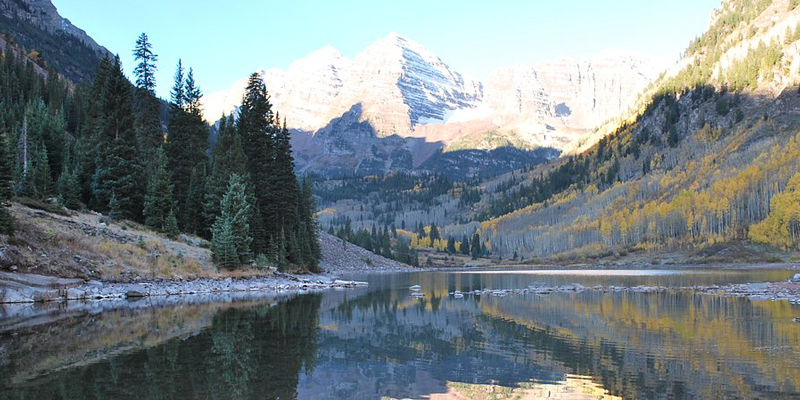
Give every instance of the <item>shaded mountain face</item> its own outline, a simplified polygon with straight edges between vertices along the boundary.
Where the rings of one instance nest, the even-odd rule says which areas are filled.
[[[357,173],[361,165],[371,165],[370,171],[386,172],[431,167],[442,163],[427,161],[435,155],[452,151],[477,150],[471,156],[488,157],[491,150],[503,147],[513,147],[527,151],[540,147],[548,147],[559,150],[600,123],[619,114],[658,73],[658,63],[646,58],[622,53],[605,52],[589,60],[562,59],[534,66],[518,66],[496,70],[484,84],[456,71],[424,46],[394,33],[373,43],[350,61],[331,47],[323,48],[292,64],[288,70],[261,70],[275,107],[297,133],[294,144],[300,170],[322,173]],[[246,83],[244,78],[229,90],[212,94],[205,98],[206,114],[213,121],[225,113],[234,112],[242,97]],[[353,119],[369,125],[371,134],[367,140],[359,129],[349,130],[354,125],[341,123]],[[524,165],[536,164],[541,157],[518,160]],[[480,160],[475,165],[486,164],[490,160]],[[357,104],[357,118],[352,114]],[[510,165],[499,170],[511,170]]]
[[[105,55],[113,56],[107,49],[101,46],[82,30],[60,15],[54,5],[48,0],[0,0],[0,33],[9,37],[28,51],[36,51],[51,66],[75,82],[90,82],[100,61]]]

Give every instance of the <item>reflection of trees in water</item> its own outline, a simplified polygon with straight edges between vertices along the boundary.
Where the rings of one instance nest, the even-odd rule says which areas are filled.
[[[321,316],[322,325],[338,326],[336,331],[321,333],[321,356],[341,354],[339,360],[360,360],[359,369],[378,375],[389,372],[387,365],[373,360],[388,359],[395,364],[391,372],[396,379],[404,380],[405,367],[424,367],[439,381],[485,382],[489,379],[511,384],[528,379],[553,379],[553,375],[577,374],[593,377],[613,394],[627,398],[686,397],[717,398],[773,396],[779,393],[796,393],[800,388],[800,364],[790,354],[800,352],[800,325],[790,322],[797,309],[787,303],[698,295],[683,292],[554,294],[550,296],[470,297],[459,300],[448,298],[439,288],[448,286],[420,281],[426,294],[423,300],[409,299],[408,292],[380,291],[346,302]],[[327,365],[321,368],[336,370],[337,365]]]
[[[187,338],[171,340],[163,344],[121,355],[100,362],[53,372],[48,375],[12,386],[4,377],[12,374],[0,369],[0,398],[9,399],[144,399],[268,399],[272,398],[295,399],[299,373],[303,370],[313,370],[317,347],[317,324],[321,295],[304,295],[273,305],[242,310],[236,309],[222,311],[217,314],[211,327]]]

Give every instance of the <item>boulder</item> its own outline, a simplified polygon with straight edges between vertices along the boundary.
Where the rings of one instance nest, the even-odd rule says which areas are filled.
[[[148,295],[144,293],[136,290],[130,290],[126,292],[125,297],[130,299],[133,298],[142,298],[147,296]]]

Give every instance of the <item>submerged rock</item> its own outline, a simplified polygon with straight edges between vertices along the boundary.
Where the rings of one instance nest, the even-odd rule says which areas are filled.
[[[147,296],[146,294],[136,290],[129,290],[125,295],[126,298],[142,298]]]

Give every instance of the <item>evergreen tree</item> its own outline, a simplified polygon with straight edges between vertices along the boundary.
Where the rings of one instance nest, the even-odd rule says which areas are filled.
[[[273,197],[273,208],[278,214],[279,220],[277,221],[280,226],[289,229],[294,229],[297,223],[297,206],[299,198],[299,191],[297,182],[297,178],[294,171],[294,162],[290,140],[290,133],[284,120],[282,129],[276,132],[277,136],[275,142],[275,169],[272,175],[273,190],[280,194]]]
[[[81,187],[78,173],[74,170],[64,170],[64,171],[59,178],[58,185],[59,200],[62,205],[70,209],[76,210],[81,208]]]
[[[297,216],[299,223],[298,230],[300,234],[300,240],[304,250],[303,259],[305,266],[311,271],[317,272],[319,268],[318,264],[321,254],[318,237],[318,225],[315,214],[316,212],[316,204],[313,196],[312,183],[310,178],[306,177],[302,180],[297,209]]]
[[[210,173],[205,182],[203,208],[203,217],[205,221],[211,222],[216,220],[220,213],[220,202],[227,189],[228,182],[232,174],[236,174],[248,181],[246,172],[247,166],[240,136],[234,125],[233,116],[227,117],[223,115],[218,131],[219,135],[212,156]],[[204,232],[199,232],[203,235],[208,235]]]
[[[227,191],[221,202],[221,213],[215,222],[212,228],[212,252],[214,242],[226,238],[226,230],[233,236],[237,258],[240,264],[252,261],[252,254],[250,250],[252,239],[250,225],[250,221],[252,217],[251,206],[248,201],[247,190],[246,184],[239,176],[235,174],[231,176]]]
[[[40,145],[36,151],[36,157],[33,166],[32,177],[33,193],[36,197],[43,198],[53,194],[54,188],[50,169],[50,165],[48,156],[47,149],[44,145]]]
[[[467,236],[465,235],[464,235],[461,242],[460,249],[462,254],[465,255],[469,255],[470,253],[470,242]]]
[[[455,240],[453,237],[449,237],[447,244],[447,253],[450,255],[456,253]]]
[[[136,89],[135,126],[139,148],[145,163],[149,163],[155,156],[155,152],[163,142],[163,135],[160,117],[160,103],[155,94],[156,81],[154,75],[157,70],[156,64],[158,57],[152,50],[152,46],[146,33],[142,33],[137,39],[133,54],[138,63],[134,71],[136,79]]]
[[[203,211],[204,192],[206,176],[205,171],[206,171],[205,164],[201,163],[194,168],[191,175],[187,196],[184,207],[184,230],[189,233],[196,234],[206,229]]]
[[[13,195],[11,178],[12,179],[10,158],[6,155],[8,150],[6,136],[3,132],[0,136],[0,234],[11,235],[15,232],[14,222],[9,209],[11,199]]]
[[[432,244],[435,240],[440,240],[440,234],[438,229],[436,225],[432,223],[430,230],[430,234],[429,236]]]
[[[107,207],[109,211],[108,216],[112,221],[118,220],[123,217],[121,211],[120,204],[114,192],[112,192],[111,197],[109,203]]]
[[[154,73],[157,71],[156,63],[159,57],[152,51],[152,45],[149,41],[148,37],[146,33],[142,33],[138,38],[133,53],[135,59],[138,63],[134,71],[136,78],[136,86],[153,94],[156,86]]]
[[[185,73],[181,59],[179,59],[174,77],[173,86],[171,90],[170,105],[171,111],[174,113],[176,109],[179,110],[183,110],[185,102],[185,95],[184,91],[185,79]]]
[[[221,268],[232,269],[240,265],[239,256],[237,252],[236,239],[232,232],[232,220],[229,218],[224,219],[220,218],[214,225],[213,230],[213,237],[211,243],[211,248],[213,261]]]
[[[176,216],[174,210],[170,210],[170,211],[165,219],[164,224],[164,232],[168,238],[173,239],[177,238],[180,234],[180,231],[178,225]]]
[[[249,78],[240,111],[237,127],[241,136],[243,149],[247,159],[247,167],[258,212],[260,218],[253,226],[264,230],[265,235],[255,234],[254,248],[266,248],[266,243],[259,243],[263,238],[271,237],[275,240],[279,239],[280,225],[280,219],[281,210],[276,207],[280,194],[273,181],[274,174],[277,170],[275,160],[275,147],[272,106],[263,81],[257,73],[253,73]]]
[[[94,194],[100,204],[111,204],[110,198],[114,195],[121,219],[140,220],[143,200],[143,189],[140,159],[133,127],[133,114],[129,84],[122,71],[120,63],[117,59],[112,67],[103,92],[104,98],[100,117],[97,121],[98,127],[98,160],[92,186]]]
[[[173,213],[174,203],[172,195],[173,189],[171,178],[168,168],[168,162],[163,148],[159,148],[156,153],[153,170],[150,176],[145,197],[144,208],[144,216],[146,225],[155,230],[162,232],[166,232],[166,222],[169,214]]]
[[[472,236],[471,253],[472,259],[474,260],[478,259],[481,255],[482,253],[480,238],[479,234],[477,232]]]
[[[174,185],[175,198],[180,207],[177,211],[178,218],[185,230],[187,221],[192,225],[197,225],[197,221],[188,221],[185,208],[188,199],[191,177],[196,167],[206,160],[205,152],[208,141],[208,130],[203,118],[200,105],[202,94],[194,81],[192,69],[184,79],[181,62],[175,75],[176,79],[173,88],[171,110],[166,151],[169,160],[170,170],[175,178]]]

